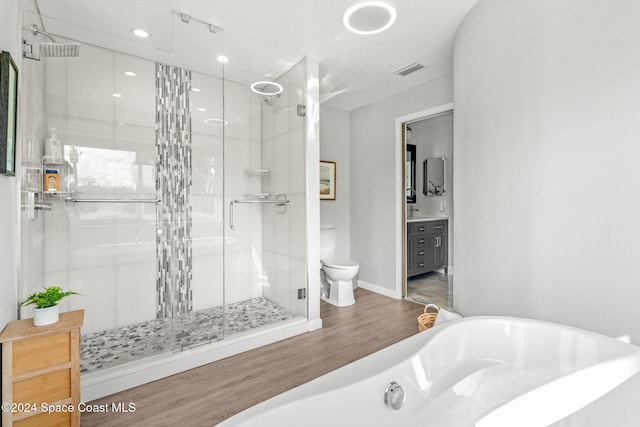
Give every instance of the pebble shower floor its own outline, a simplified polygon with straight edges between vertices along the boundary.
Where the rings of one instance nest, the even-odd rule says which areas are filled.
[[[172,319],[156,319],[137,324],[85,335],[81,339],[81,372],[85,373],[122,364],[169,351],[190,348],[188,347],[214,342],[221,338],[224,320],[222,307],[216,307],[181,315],[176,318],[172,328]],[[249,300],[227,305],[226,310],[226,334],[238,333],[277,322],[294,318],[293,314],[265,298],[255,298]],[[171,344],[175,338],[175,347]]]

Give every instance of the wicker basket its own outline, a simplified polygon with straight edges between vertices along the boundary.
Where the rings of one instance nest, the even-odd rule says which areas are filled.
[[[419,331],[421,332],[432,327],[434,323],[439,312],[439,307],[434,304],[427,304],[424,309],[424,313],[417,317]]]

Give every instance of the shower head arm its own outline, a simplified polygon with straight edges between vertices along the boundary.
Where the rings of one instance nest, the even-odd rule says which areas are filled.
[[[57,43],[57,41],[51,35],[44,31],[39,29],[37,25],[35,24],[34,24],[30,27],[22,27],[23,30],[27,30],[31,31],[33,35],[37,35],[40,34],[45,36],[50,39],[53,43]]]

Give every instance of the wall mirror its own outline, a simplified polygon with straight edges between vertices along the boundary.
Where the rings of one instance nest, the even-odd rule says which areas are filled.
[[[0,173],[7,175],[15,175],[15,153],[16,139],[17,117],[17,85],[18,71],[16,66],[9,53],[3,51],[0,55]]]
[[[405,166],[405,181],[406,203],[416,203],[416,145],[408,144],[406,145]]]
[[[434,158],[427,158],[423,163],[424,172],[423,193],[426,196],[443,196],[446,192],[446,159],[443,157],[438,157]]]

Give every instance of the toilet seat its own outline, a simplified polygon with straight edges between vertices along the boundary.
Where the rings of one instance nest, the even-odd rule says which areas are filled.
[[[356,267],[360,267],[358,263],[350,260],[344,260],[336,259],[338,260],[331,259],[326,260],[321,260],[321,264],[326,267],[337,269],[351,269]]]

